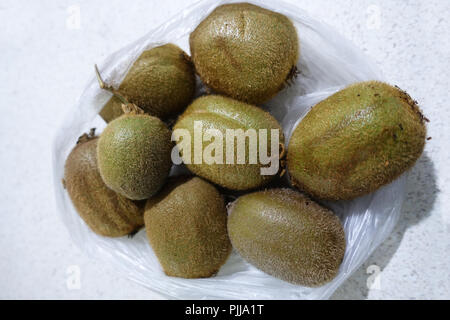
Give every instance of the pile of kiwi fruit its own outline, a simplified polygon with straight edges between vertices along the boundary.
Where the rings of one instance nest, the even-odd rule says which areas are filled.
[[[351,200],[370,193],[391,182],[414,165],[423,151],[426,138],[426,120],[414,99],[397,87],[375,80],[352,84],[315,105],[298,124],[286,146],[281,126],[274,117],[260,107],[301,75],[298,65],[301,43],[296,28],[289,18],[279,13],[248,3],[218,5],[193,31],[189,36],[190,55],[171,43],[145,50],[131,66],[118,88],[107,84],[96,69],[100,87],[111,92],[112,96],[99,114],[108,124],[98,137],[93,130],[80,137],[66,160],[63,183],[76,210],[91,230],[102,237],[121,237],[134,234],[144,227],[148,241],[167,277],[202,278],[214,276],[226,262],[233,249],[248,263],[269,275],[294,284],[311,287],[320,286],[334,279],[338,272],[346,251],[346,236],[341,220],[323,201]],[[248,158],[240,164],[195,163],[192,152],[178,153],[186,165],[186,174],[169,177],[179,141],[173,141],[173,133],[177,128],[194,135],[196,121],[201,121],[206,128],[222,133],[229,129],[265,129],[279,131],[279,171],[272,175],[260,175],[261,163],[250,163]],[[207,88],[206,93],[196,97],[196,87],[200,84]]]

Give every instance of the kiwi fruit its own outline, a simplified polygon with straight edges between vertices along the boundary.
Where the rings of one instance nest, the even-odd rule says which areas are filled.
[[[354,84],[338,92],[314,106],[294,130],[289,143],[287,157],[288,170],[293,185],[315,197],[328,200],[348,200],[375,191],[380,187],[391,182],[404,172],[412,167],[423,152],[426,136],[425,119],[416,102],[405,92],[388,84],[376,81],[369,81]]]
[[[333,212],[318,204],[302,194],[291,189],[273,189],[247,194],[238,198],[230,207],[230,215],[228,221],[228,232],[232,245],[244,259],[257,268],[275,277],[294,284],[311,287],[320,286],[332,280],[336,275],[343,260],[346,245],[344,231],[339,219]]]
[[[234,151],[228,143],[228,147],[235,158],[227,160],[227,129],[241,130],[245,133],[248,129],[254,129],[258,135],[259,129],[267,129],[267,153],[275,153],[271,150],[272,138],[271,128],[277,130],[279,134],[279,144],[277,140],[277,148],[284,143],[284,137],[280,126],[276,119],[262,109],[252,105],[226,97],[217,95],[208,95],[196,99],[179,118],[173,128],[175,137],[177,137],[177,129],[183,129],[189,132],[191,139],[191,149],[190,156],[181,150],[183,161],[190,171],[222,187],[233,190],[246,190],[255,188],[265,185],[275,176],[277,172],[272,175],[261,175],[261,168],[270,166],[263,164],[259,155],[260,141],[259,136],[257,143],[258,161],[250,161],[250,147],[249,138],[245,139],[245,159],[239,163],[238,154],[238,139],[234,138]],[[218,130],[222,136],[221,146],[223,146],[222,153],[223,157],[218,160],[222,162],[207,163],[204,159],[201,164],[195,162],[195,123],[202,123],[202,135],[209,129]],[[218,137],[214,137],[210,143],[203,141],[202,156],[205,151]],[[179,146],[182,139],[176,142]]]
[[[102,236],[113,237],[118,237],[134,233],[143,226],[143,206],[116,193],[107,187],[104,183],[100,175],[97,164],[97,153],[96,151],[98,140],[93,134],[88,135],[84,134],[79,140],[77,144],[71,152],[65,162],[64,180],[64,185],[77,212],[90,228],[94,232]]]
[[[252,104],[260,104],[270,99],[281,90],[297,73],[297,63],[299,55],[299,43],[296,29],[290,20],[284,15],[247,3],[224,4],[216,8],[209,16],[204,19],[190,35],[189,41],[192,58],[197,72],[204,83],[218,93]]]
[[[162,119],[173,118],[184,110],[187,105],[192,101],[195,93],[195,74],[193,66],[189,56],[182,50],[174,44],[167,44],[144,51],[132,65],[118,89],[121,93],[129,102],[137,105],[147,113]],[[123,114],[122,107],[122,102],[118,97],[113,96],[102,109],[100,114],[105,121],[109,122]]]
[[[160,119],[146,114],[126,114],[109,123],[100,136],[97,149],[98,155],[98,164],[101,176],[107,186],[118,193],[132,200],[140,200],[147,199],[157,193],[164,183],[172,166],[171,155],[172,144],[170,131]]]
[[[231,246],[227,233],[227,215],[223,198],[213,185],[197,177],[184,177],[171,178],[159,194],[147,201],[144,214],[145,224],[148,239],[165,273],[169,276],[185,278],[200,278],[209,277],[215,274],[225,262],[231,251]]]

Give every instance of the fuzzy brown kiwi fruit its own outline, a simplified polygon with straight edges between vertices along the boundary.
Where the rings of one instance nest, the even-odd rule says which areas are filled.
[[[288,169],[293,185],[317,198],[329,200],[347,200],[370,193],[391,182],[404,172],[413,166],[423,151],[426,139],[426,119],[422,114],[416,102],[405,92],[396,87],[377,81],[367,81],[353,84],[315,105],[294,130],[289,143],[287,157]]]
[[[128,199],[118,194],[107,187],[104,183],[100,175],[97,164],[97,147],[98,139],[93,133],[83,135],[69,155],[65,163],[64,180],[64,185],[77,212],[90,228],[91,230],[100,235],[110,237],[117,237],[132,234],[138,230],[143,226],[143,205]]]
[[[192,101],[195,91],[195,74],[193,66],[189,56],[181,49],[177,46],[170,43],[144,51],[132,65],[118,89],[121,93],[129,102],[137,105],[147,113],[164,120],[170,118],[175,118]],[[106,103],[100,114],[105,121],[109,122],[123,114],[122,106],[122,102],[118,97],[114,96]]]
[[[147,201],[145,209],[145,223],[148,239],[165,273],[170,276],[186,278],[198,278],[209,277],[215,274],[225,262],[231,250],[231,245],[228,238],[226,225],[227,215],[223,198],[213,185],[197,177],[180,177],[169,179],[168,183],[159,194]]]
[[[230,215],[228,221],[228,233],[233,246],[244,259],[259,269],[275,277],[295,284],[312,287],[320,286],[332,280],[336,275],[344,256],[346,244],[344,231],[339,219],[334,213],[301,194],[291,189],[271,189],[240,196],[230,207]]]
[[[272,174],[262,174],[262,168],[273,167],[272,163],[268,164],[263,162],[260,155],[264,153],[274,155],[278,151],[280,158],[273,161],[279,161],[282,157],[284,146],[284,137],[281,127],[275,118],[261,108],[230,98],[218,95],[207,95],[196,99],[178,119],[174,127],[174,135],[182,154],[183,161],[192,172],[218,185],[231,190],[247,190],[257,188],[266,184],[276,176],[279,171],[275,170]],[[202,150],[195,150],[196,127],[199,123],[203,126],[201,134],[205,135],[208,130],[213,129],[222,135],[214,137],[210,143],[204,141]],[[178,139],[178,134],[184,132],[179,130],[187,131],[191,139],[190,150],[183,150],[182,144],[184,137]],[[250,143],[250,138],[242,136],[247,132],[254,133],[252,141],[257,158],[251,161],[250,154],[252,150]],[[200,163],[195,162],[199,151],[202,156],[211,155],[212,160],[209,164],[203,157]],[[241,138],[231,139],[227,135],[231,132],[242,132]],[[218,143],[215,151],[207,152],[213,146],[213,142]],[[266,130],[267,139],[261,136],[261,130]],[[244,142],[239,143],[246,146],[242,151],[238,145],[240,140]],[[277,163],[277,168],[282,172],[282,164]],[[266,142],[266,151],[262,147],[262,142]],[[243,161],[237,160],[240,155]],[[230,141],[234,141],[233,149]],[[274,144],[277,150],[273,150]]]
[[[197,72],[204,83],[218,93],[249,103],[258,105],[272,98],[290,82],[297,73],[297,63],[299,56],[299,42],[296,30],[291,21],[285,16],[276,12],[248,3],[233,3],[219,6],[207,17],[203,20],[191,34],[189,41],[192,58]]]

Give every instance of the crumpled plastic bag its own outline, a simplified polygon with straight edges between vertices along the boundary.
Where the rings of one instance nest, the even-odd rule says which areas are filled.
[[[93,75],[86,88],[57,132],[53,147],[54,182],[58,211],[74,242],[93,259],[98,259],[113,266],[118,272],[150,289],[169,298],[182,299],[327,299],[356,270],[364,263],[378,245],[384,241],[391,232],[399,217],[404,196],[406,176],[402,176],[392,183],[369,195],[350,201],[329,202],[325,203],[339,215],[345,229],[347,245],[344,259],[336,279],[321,287],[308,288],[281,281],[258,270],[244,261],[234,251],[215,277],[204,279],[185,279],[169,277],[164,274],[148,242],[144,228],[131,239],[126,237],[115,239],[101,237],[91,232],[76,212],[61,182],[63,177],[65,160],[79,136],[94,126],[99,134],[106,124],[97,114],[111,95],[100,89],[93,71]],[[353,82],[377,79],[382,80],[379,72],[361,52],[327,25],[314,20],[298,7],[279,1],[261,1],[250,2],[284,14],[294,22],[300,39],[300,58],[298,66],[300,73],[295,82],[263,106],[279,120],[288,139],[296,125],[313,105]],[[129,68],[143,50],[170,42],[176,44],[189,53],[188,37],[191,31],[218,5],[237,1],[203,0],[184,10],[167,22],[124,48],[109,56],[99,67],[106,82],[118,86]],[[201,94],[204,90],[200,87],[197,94]]]

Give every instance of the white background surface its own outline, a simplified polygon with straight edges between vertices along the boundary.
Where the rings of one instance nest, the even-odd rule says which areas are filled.
[[[116,275],[112,267],[89,259],[72,243],[67,231],[57,215],[52,185],[51,146],[55,131],[93,73],[93,64],[154,28],[194,1],[118,1],[49,1],[1,0],[0,5],[0,237],[0,298],[53,299],[129,299],[153,299],[159,297],[149,290]],[[450,4],[448,0],[411,1],[397,0],[386,1],[316,0],[291,0],[315,18],[330,24],[372,58],[390,82],[409,92],[420,104],[425,114],[431,121],[428,127],[432,140],[427,143],[425,153],[409,174],[407,199],[403,207],[401,219],[391,236],[380,246],[370,258],[334,295],[333,299],[450,299],[450,214],[447,206],[450,201],[450,145],[449,71],[450,67],[450,24],[448,18]],[[80,271],[80,289],[74,289],[67,285],[75,265]],[[79,8],[80,15],[79,29],[72,17]],[[367,286],[375,276],[379,276],[374,286]]]

